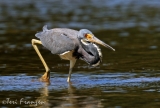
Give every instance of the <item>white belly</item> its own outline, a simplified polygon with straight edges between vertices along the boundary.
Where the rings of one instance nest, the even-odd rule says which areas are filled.
[[[72,60],[74,58],[73,55],[73,51],[68,51],[66,52],[65,52],[59,55],[61,59],[68,60]]]

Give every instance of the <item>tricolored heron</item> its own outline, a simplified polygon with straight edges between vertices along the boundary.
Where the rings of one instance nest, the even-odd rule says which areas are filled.
[[[47,25],[43,26],[43,31],[35,34],[36,37],[40,39],[41,40],[32,39],[32,44],[34,48],[41,60],[44,66],[46,71],[42,77],[42,81],[49,81],[50,77],[50,71],[37,46],[35,45],[37,44],[41,44],[46,48],[51,51],[52,54],[56,54],[60,56],[61,58],[66,60],[70,60],[69,76],[68,77],[67,82],[71,82],[70,81],[72,70],[75,64],[77,59],[79,59],[83,60],[89,64],[91,66],[95,66],[99,65],[102,60],[102,54],[100,48],[95,44],[99,44],[111,49],[114,51],[116,50],[112,48],[112,47],[105,43],[100,40],[94,36],[92,32],[86,29],[82,29],[78,31],[72,29],[64,28],[56,28],[48,30],[47,27]]]

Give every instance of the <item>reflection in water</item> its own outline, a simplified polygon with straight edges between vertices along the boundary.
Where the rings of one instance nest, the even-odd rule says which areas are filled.
[[[88,97],[88,96],[83,97],[83,100],[79,101],[79,98],[82,96],[78,96],[76,93],[77,89],[76,91],[76,88],[73,87],[71,83],[69,83],[68,86],[68,97],[66,98],[70,104],[72,106],[69,108],[83,108],[81,107],[86,108],[97,108],[102,107],[101,104],[100,100],[95,98],[91,96]],[[67,106],[66,108],[68,108]]]
[[[68,104],[70,107],[71,108],[78,108],[78,101],[75,95],[76,95],[75,91],[77,90],[71,85],[71,81],[69,84],[68,82],[68,97],[67,95],[66,99],[69,104]],[[65,103],[66,105],[67,105],[67,103]],[[67,107],[69,106],[65,106]]]
[[[43,85],[43,88],[39,89],[40,95],[35,101],[40,101],[45,103],[43,104],[37,104],[37,107],[40,108],[49,108],[50,105],[49,100],[49,94],[48,87],[48,83],[47,83]]]
[[[37,77],[33,76],[20,75],[12,76],[0,76],[0,102],[1,102],[7,98],[9,98],[12,100],[21,100],[22,98],[27,101],[31,102],[31,101],[35,102],[38,101],[46,103],[44,104],[24,104],[26,103],[20,104],[21,103],[13,104],[4,104],[0,103],[2,107],[16,107],[18,104],[22,107],[36,106],[41,108],[45,107],[66,108],[88,108],[93,107],[97,108],[102,107],[102,108],[119,106],[124,107],[129,107],[134,106],[137,102],[141,104],[136,104],[137,108],[143,106],[142,102],[147,104],[145,108],[149,108],[153,105],[158,106],[157,102],[160,102],[160,93],[159,95],[160,89],[159,90],[160,84],[160,73],[151,74],[147,72],[141,73],[136,73],[132,72],[128,73],[100,73],[99,74],[95,73],[86,74],[83,73],[77,74],[73,74],[73,79],[71,84],[66,83],[66,78],[67,74],[57,73],[51,74],[51,84],[45,83],[40,82]]]
[[[50,96],[53,94],[49,94],[49,89],[48,91],[49,86],[45,84],[43,87],[44,88],[39,89],[40,95],[35,101],[39,101],[39,100],[43,102],[45,102],[45,104],[37,104],[38,106],[36,107],[41,108],[49,108],[51,106],[57,108],[83,108],[81,107],[86,108],[98,108],[102,107],[102,105],[99,99],[97,99],[91,96],[84,96],[82,93],[82,96],[80,96],[76,93],[77,91],[77,89],[70,83],[68,83],[68,91],[66,91],[65,95],[63,95],[60,97]],[[56,100],[54,101],[50,101],[49,97],[52,97],[55,98],[51,100]],[[56,102],[57,98],[59,100],[58,105]]]

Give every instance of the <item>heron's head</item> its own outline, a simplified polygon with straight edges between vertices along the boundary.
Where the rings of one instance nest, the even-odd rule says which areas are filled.
[[[81,29],[78,34],[78,37],[82,43],[82,44],[87,45],[90,43],[93,43],[101,45],[110,49],[114,51],[116,50],[110,46],[99,39],[94,36],[92,32],[86,29]]]

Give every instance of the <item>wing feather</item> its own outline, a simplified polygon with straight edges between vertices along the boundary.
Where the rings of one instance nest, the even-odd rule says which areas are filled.
[[[44,35],[40,37],[41,43],[42,41],[42,45],[52,52],[54,54],[61,54],[67,51],[69,51],[74,50],[76,46],[75,42],[73,38],[70,38],[69,34],[68,34],[61,32],[57,32],[53,30],[47,30],[49,31],[45,31],[42,35]]]

